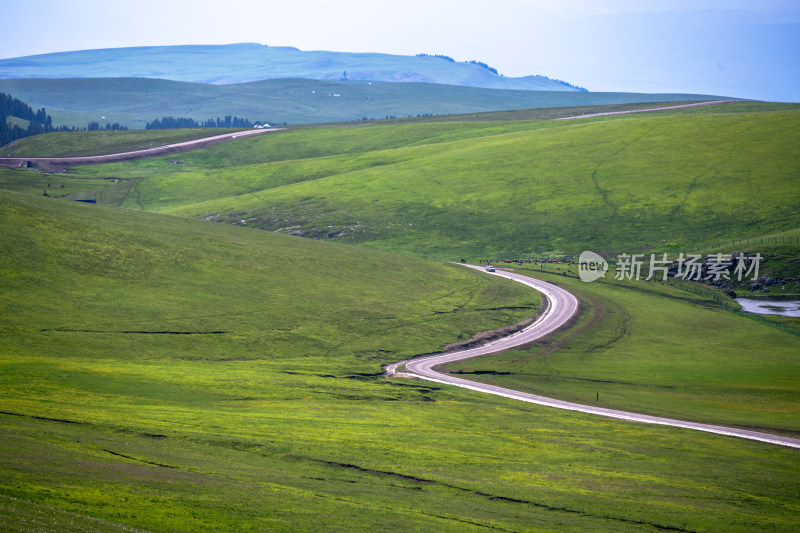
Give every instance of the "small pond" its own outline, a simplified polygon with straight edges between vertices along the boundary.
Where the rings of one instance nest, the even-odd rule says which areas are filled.
[[[786,299],[765,299],[743,298],[736,298],[736,302],[742,306],[742,310],[750,313],[770,315],[779,315],[793,317],[800,317],[800,300],[794,299],[790,300]]]

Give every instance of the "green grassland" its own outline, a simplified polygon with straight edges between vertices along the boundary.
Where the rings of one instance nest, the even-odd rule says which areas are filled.
[[[21,196],[4,196],[2,270],[6,281],[2,297],[6,328],[20,328],[40,339],[65,334],[65,349],[72,345],[71,335],[79,334],[82,345],[97,341],[112,345],[127,337],[122,331],[225,332],[226,337],[253,347],[253,358],[300,354],[312,349],[333,357],[342,346],[387,361],[435,349],[472,330],[489,329],[530,316],[538,297],[512,285],[496,285],[462,268],[409,257],[379,254],[367,255],[353,247],[323,245],[317,242],[170,217],[153,217],[127,210],[118,211]],[[248,292],[230,298],[231,286],[250,287]],[[398,335],[398,339],[385,344],[382,338]],[[490,316],[489,309],[498,309],[501,316]],[[473,320],[476,326],[461,330]],[[190,356],[191,350],[173,357]],[[146,290],[136,290],[145,282]]]
[[[60,132],[38,135],[21,139],[0,148],[0,157],[62,157],[111,154],[123,152],[140,150],[238,131],[239,129],[216,128],[212,129],[201,128],[187,129],[112,131],[80,131]]]
[[[547,91],[493,89],[424,83],[400,83],[295,79],[277,79],[227,85],[215,85],[143,78],[80,78],[76,79],[22,79],[0,80],[0,90],[24,101],[35,108],[44,107],[52,117],[54,125],[85,127],[89,121],[119,123],[130,128],[144,128],[146,123],[164,115],[187,117],[200,121],[231,115],[273,123],[298,124],[406,117],[534,108],[717,99],[711,96],[684,94],[598,93],[551,90]]]
[[[560,122],[538,120],[528,112],[440,121],[306,128],[243,139],[167,158],[78,168],[62,173],[1,169],[0,187],[27,194],[0,192],[0,433],[0,515],[6,529],[208,531],[232,530],[509,531],[796,531],[800,525],[799,455],[791,449],[679,429],[630,423],[540,407],[446,386],[381,377],[381,366],[536,314],[540,297],[523,287],[420,256],[449,259],[537,251],[703,247],[727,239],[798,234],[798,112],[795,106],[732,102],[707,108]],[[570,329],[529,347],[448,367],[470,379],[490,381],[580,402],[797,435],[799,338],[719,309],[715,301],[667,285],[639,282],[586,284],[553,271],[535,276],[562,284],[582,298],[583,312]],[[777,255],[769,273],[793,271],[792,248],[774,244],[763,251]],[[33,150],[62,150],[65,137],[53,137]],[[272,234],[300,231],[329,243]],[[63,201],[96,197],[96,206]]]
[[[290,126],[291,129],[306,128],[322,128],[329,131],[322,137],[310,137],[307,142],[299,142],[297,137],[290,137],[295,142],[287,142],[283,135],[280,141],[272,139],[269,152],[255,149],[250,145],[240,142],[227,144],[225,166],[275,161],[284,158],[294,159],[324,155],[338,155],[375,149],[399,147],[409,143],[421,144],[442,141],[436,138],[444,134],[453,140],[531,129],[532,124],[512,124],[533,121],[547,121],[595,113],[646,110],[692,102],[645,102],[641,103],[575,106],[387,119],[353,122],[311,124]],[[217,129],[182,129],[178,130],[143,130],[108,132],[73,131],[44,134],[21,139],[0,148],[0,156],[43,157],[78,155],[101,155],[174,143],[233,130]],[[674,109],[648,112],[649,116],[668,116],[705,113],[718,114],[721,107],[727,113],[743,113],[799,110],[800,105],[741,101],[732,101],[724,105],[685,109]],[[348,130],[359,127],[373,127],[377,125],[396,126],[390,129],[381,128],[371,129],[369,135]],[[472,122],[493,122],[490,127],[468,124]],[[200,168],[218,168],[204,161]],[[417,125],[417,128],[396,128],[400,125]],[[9,121],[27,122],[10,116]],[[547,127],[547,124],[537,124],[536,128]],[[277,145],[281,146],[279,153],[275,153]]]
[[[272,138],[269,143],[255,142],[259,136],[244,138],[203,149],[182,153],[179,158],[186,164],[181,169],[203,170],[334,155],[358,154],[376,150],[396,148],[420,144],[432,144],[448,140],[468,139],[502,133],[555,126],[555,123],[505,120],[473,121],[458,114],[458,119],[444,122],[408,122],[401,120],[377,121],[382,127],[373,127],[373,122],[360,122],[334,125],[324,124],[291,127],[277,134],[266,135]],[[16,141],[14,150],[31,157],[45,157],[68,153],[73,149],[110,151],[102,146],[112,141],[88,136],[94,132],[72,131],[45,134]],[[139,130],[116,132],[98,132],[102,135],[122,134],[116,137],[123,141],[127,139],[144,144],[168,144],[196,132],[211,136],[228,130],[213,129]],[[136,165],[151,165],[153,161],[130,162],[131,166],[114,166],[122,172],[140,172]]]
[[[296,176],[303,165],[295,165],[297,159],[313,159],[337,156],[342,165],[364,167],[365,162],[348,162],[349,157],[364,158],[364,154],[389,148],[402,148],[411,145],[437,143],[446,140],[472,138],[539,127],[548,127],[551,123],[543,122],[532,125],[523,121],[508,122],[476,123],[405,124],[366,130],[361,127],[315,128],[302,131],[285,131],[265,145],[254,138],[243,139],[185,153],[133,162],[93,166],[57,173],[29,170],[0,168],[0,188],[24,193],[70,199],[96,199],[98,203],[115,206],[124,205],[140,209],[141,193],[138,189],[138,182],[145,178],[161,180],[173,174],[185,176],[193,174],[206,183],[211,179],[217,196],[226,196],[226,189],[233,181],[219,179],[213,172],[205,179],[210,169],[236,172],[242,182],[243,170],[248,169],[250,174],[264,172],[261,163],[278,162],[280,170],[288,176]],[[123,149],[132,149],[139,145],[175,142],[187,135],[184,130],[149,130],[122,132],[102,132],[96,137],[93,132],[71,132],[47,134],[19,140],[13,148],[13,153],[44,157],[66,154],[85,142],[81,151],[102,152],[113,146]],[[211,197],[211,189],[200,194]]]
[[[726,112],[727,103],[716,110],[653,116],[643,114],[570,121],[510,121],[385,125],[357,128],[318,128],[282,132],[183,155],[179,166],[160,159],[80,169],[75,177],[139,180],[121,204],[127,207],[235,223],[273,231],[301,231],[305,235],[357,243],[374,248],[440,258],[516,256],[530,252],[635,249],[642,247],[677,250],[709,241],[750,237],[800,228],[800,191],[796,177],[800,162],[800,114],[796,111]]]
[[[253,226],[276,230],[288,220],[313,236],[315,229],[331,226],[340,230],[360,224],[351,240],[370,246],[438,257],[514,255],[526,251],[605,249],[648,246],[678,248],[707,239],[733,238],[797,228],[800,193],[796,176],[800,156],[798,113],[761,116],[752,114],[622,118],[512,133],[383,153],[381,166],[342,172],[332,169],[323,178],[273,186],[266,171],[264,189],[170,209],[172,213],[229,221],[246,220]],[[186,186],[171,189],[178,201],[184,190],[189,195],[196,182],[188,180]]]
[[[101,204],[118,206],[128,195],[132,187],[136,186],[136,180],[121,180],[114,178],[80,178],[64,173],[36,172],[31,173],[11,171],[7,169],[0,169],[0,188],[26,194],[64,200],[93,200]]]
[[[530,290],[453,265],[175,217],[73,203],[0,192],[0,275],[3,281],[0,371],[0,515],[6,530],[161,531],[331,531],[335,530],[516,531],[795,530],[800,513],[797,452],[779,447],[671,428],[633,424],[544,408],[448,387],[380,377],[380,365],[535,313],[539,298]]]

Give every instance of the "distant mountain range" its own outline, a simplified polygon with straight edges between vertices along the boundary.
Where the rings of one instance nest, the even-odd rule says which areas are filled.
[[[718,97],[692,94],[647,94],[588,92],[568,83],[539,76],[513,78],[500,75],[492,67],[478,61],[460,62],[438,55],[405,56],[373,53],[307,52],[287,47],[273,47],[249,43],[225,45],[195,45],[122,48],[55,53],[0,60],[0,90],[37,109],[45,107],[55,126],[83,127],[90,122],[140,128],[160,117],[186,118],[199,122],[230,115],[255,121],[295,124],[466,113],[503,110],[687,100],[710,100]]]
[[[354,81],[417,82],[486,88],[549,91],[581,91],[579,87],[543,76],[505,77],[488,65],[478,61],[457,62],[447,56],[429,55],[406,56],[374,53],[354,53],[319,51],[303,51],[290,47],[273,47],[251,43],[244,44],[160,46],[89,50],[55,53],[0,60],[0,79],[43,78],[105,78],[138,77],[211,84],[230,84],[281,78],[298,78],[335,81]]]

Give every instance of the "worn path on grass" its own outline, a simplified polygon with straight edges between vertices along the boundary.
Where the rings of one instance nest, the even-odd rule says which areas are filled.
[[[800,449],[800,439],[747,430],[660,417],[563,401],[487,384],[467,380],[438,372],[434,369],[441,365],[474,357],[497,353],[538,340],[562,327],[578,312],[578,301],[571,293],[555,285],[517,274],[498,270],[493,274],[522,283],[543,293],[547,307],[534,323],[514,334],[479,347],[398,362],[386,367],[386,374],[390,377],[408,377],[452,385],[472,390],[551,407],[582,412],[617,419],[678,427],[748,439]],[[464,265],[482,271],[480,266]],[[398,370],[405,366],[404,371]]]
[[[178,153],[200,148],[243,137],[284,130],[286,128],[263,128],[223,134],[182,142],[133,151],[102,155],[90,156],[56,157],[0,157],[0,166],[13,168],[22,167],[32,167],[47,170],[63,169],[73,166],[137,160],[159,155]]]
[[[606,116],[628,114],[650,112],[694,107],[719,104],[734,101],[736,100],[715,100],[713,101],[708,101],[686,104],[653,108],[619,111],[595,113],[557,118],[554,120],[566,120],[582,118],[588,118]]]

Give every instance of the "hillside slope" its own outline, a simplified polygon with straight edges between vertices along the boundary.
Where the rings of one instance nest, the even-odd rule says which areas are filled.
[[[218,341],[259,345],[247,358],[259,359],[306,353],[310,356],[356,351],[381,345],[386,362],[394,360],[396,352],[408,355],[436,349],[460,336],[459,330],[471,321],[476,331],[522,319],[530,310],[508,308],[496,317],[483,314],[484,306],[521,297],[522,307],[538,298],[522,288],[492,281],[451,265],[258,232],[249,232],[222,225],[22,196],[1,192],[0,270],[4,280],[2,301],[7,349],[19,342],[47,343],[53,340],[46,331],[71,332],[64,338],[78,336],[84,348],[137,339],[129,333],[137,331],[192,333],[217,332],[204,356],[210,358]],[[387,335],[399,337],[389,343],[379,340]],[[180,357],[181,350],[163,355]],[[442,320],[441,312],[456,314]],[[400,333],[407,327],[413,336]]]
[[[370,231],[329,237],[376,247],[382,231],[393,250],[438,255],[487,249],[543,225],[556,238],[585,238],[586,226],[570,233],[569,218],[596,224],[602,238],[610,225],[577,208],[603,199],[632,205],[630,214],[620,210],[610,239],[640,239],[634,216],[653,211],[642,237],[701,226],[712,232],[764,230],[770,224],[796,223],[797,112],[731,114],[708,109],[674,116],[558,121],[444,122],[298,129],[234,142],[168,158],[47,173],[29,169],[0,169],[0,188],[15,187],[40,197],[0,192],[0,519],[7,530],[98,531],[453,531],[797,531],[798,455],[792,450],[687,430],[617,421],[535,406],[436,384],[384,379],[379,365],[524,318],[538,310],[537,294],[440,262],[142,211],[204,209],[204,200],[237,224],[254,225],[245,216],[283,225],[309,214],[300,231],[325,228],[326,218],[354,219]],[[721,417],[708,403],[723,397],[726,421],[797,431],[797,339],[711,309],[669,287],[648,287],[646,297],[630,297],[632,288],[592,284],[598,295],[582,293],[587,312],[568,334],[565,360],[547,364],[560,353],[506,353],[503,379],[544,370],[551,389],[576,399],[674,410],[693,403],[704,416]],[[650,227],[671,183],[689,209],[675,208],[663,227]],[[87,184],[136,210],[81,204],[54,197],[86,198]],[[443,240],[468,226],[473,210],[480,215],[474,244]],[[740,213],[765,219],[756,229],[733,220]],[[132,136],[103,132],[108,141],[134,142]],[[425,230],[391,224],[396,216]],[[52,150],[70,148],[55,135]],[[151,132],[138,132],[135,142],[145,142]],[[461,371],[486,374],[474,365]],[[746,104],[724,104],[753,112]]]
[[[225,45],[160,46],[74,51],[6,59],[0,59],[0,78],[68,78],[143,77],[202,83],[228,84],[278,78],[302,78],[322,80],[362,80],[396,82],[419,82],[489,88],[560,91],[576,91],[576,87],[540,76],[507,78],[475,63],[449,61],[440,57],[318,51],[303,51],[289,47],[272,47],[251,43]]]
[[[573,121],[489,122],[390,125],[355,128],[319,128],[286,132],[185,156],[183,166],[154,161],[81,169],[81,176],[88,178],[116,177],[137,180],[135,195],[129,194],[123,206],[216,220],[269,230],[335,240],[441,258],[511,256],[533,252],[632,249],[647,247],[674,249],[729,238],[742,238],[800,227],[800,191],[796,177],[800,162],[800,115],[797,111],[726,113],[724,108],[751,104],[724,104],[716,109],[676,115],[634,115]]]
[[[535,295],[457,266],[184,219],[0,192],[0,404],[0,516],[6,530],[159,531],[315,531],[332,528],[347,531],[503,531],[586,530],[640,531],[645,529],[754,531],[769,527],[796,530],[797,453],[778,447],[670,428],[626,423],[538,407],[436,385],[381,379],[380,364],[486,327],[496,320],[513,321],[534,311]],[[742,457],[759,467],[741,469]]]

